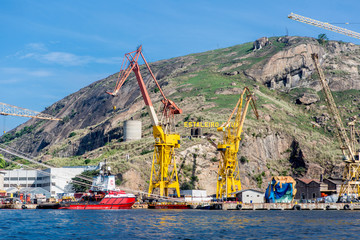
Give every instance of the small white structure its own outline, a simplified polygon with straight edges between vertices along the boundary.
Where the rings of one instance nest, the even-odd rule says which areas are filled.
[[[236,196],[240,202],[245,203],[264,203],[264,201],[265,193],[256,190],[250,189],[247,189],[236,192],[235,191]]]
[[[124,137],[123,135],[124,141],[138,140],[141,139],[142,135],[142,125],[141,121],[133,120],[127,120],[129,121],[125,121],[123,127],[123,131]]]
[[[212,198],[207,196],[207,194],[206,190],[180,190],[180,195],[183,196],[186,202],[210,202]]]

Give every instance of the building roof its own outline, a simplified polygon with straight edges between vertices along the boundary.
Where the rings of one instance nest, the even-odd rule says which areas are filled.
[[[258,192],[257,193],[263,194],[265,193],[254,189],[245,189],[235,192],[229,194],[236,194],[248,191]]]
[[[5,189],[7,193],[15,193],[19,190],[15,187],[12,187]]]
[[[320,183],[320,181],[315,179],[311,179],[301,178],[299,178],[295,180],[298,180],[306,184],[308,184],[314,181],[314,182],[319,183]]]
[[[343,182],[344,181],[340,178],[327,178],[326,180],[333,183],[337,185],[341,185]]]

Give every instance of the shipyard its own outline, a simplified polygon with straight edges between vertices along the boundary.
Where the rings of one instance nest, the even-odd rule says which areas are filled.
[[[356,237],[360,208],[360,31],[355,10],[358,4],[335,3],[322,1],[304,4],[288,2],[271,3],[261,0],[256,8],[248,2],[231,1],[227,4],[216,2],[119,2],[112,0],[102,3],[93,1],[33,2],[15,0],[4,4],[0,15],[3,32],[0,74],[0,210],[6,239],[205,239],[285,239],[304,238],[351,239]]]

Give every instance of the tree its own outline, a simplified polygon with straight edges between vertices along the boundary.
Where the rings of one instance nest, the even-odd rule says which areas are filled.
[[[0,168],[2,169],[6,168],[8,164],[7,163],[4,159],[3,155],[1,153],[0,156]]]
[[[323,44],[327,43],[328,40],[328,36],[327,38],[326,34],[323,33],[318,35],[318,39],[317,39],[320,44]]]

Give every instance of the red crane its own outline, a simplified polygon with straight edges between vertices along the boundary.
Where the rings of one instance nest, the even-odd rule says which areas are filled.
[[[144,82],[140,72],[140,68],[138,62],[139,57],[141,56],[146,66],[161,94],[163,98],[162,101],[163,105],[163,116],[171,117],[175,114],[181,114],[182,110],[178,107],[177,107],[175,103],[169,99],[167,99],[155,77],[153,73],[142,52],[142,45],[137,50],[129,53],[126,53],[122,63],[121,69],[119,73],[117,82],[115,88],[113,92],[106,92],[112,96],[116,96],[121,87],[124,83],[132,71],[135,73],[142,95],[145,103],[148,108],[149,113],[152,121],[153,126],[159,125],[159,123],[151,101]]]
[[[175,154],[174,149],[180,147],[180,137],[177,133],[171,134],[171,120],[174,124],[174,114],[182,114],[182,110],[172,101],[166,98],[166,97],[149,66],[142,53],[142,45],[137,50],[129,53],[126,53],[118,76],[118,78],[114,92],[106,92],[113,96],[117,96],[118,92],[132,71],[135,73],[141,92],[143,98],[152,122],[153,128],[153,134],[155,141],[155,146],[153,158],[150,183],[149,184],[149,196],[153,191],[154,189],[159,188],[160,196],[168,196],[168,189],[173,188],[176,190],[178,197],[180,196],[180,192],[176,167]],[[164,99],[161,100],[163,104],[162,117],[162,121],[160,122],[156,114],[141,74],[138,62],[140,56],[141,56],[150,74],[161,94]]]

